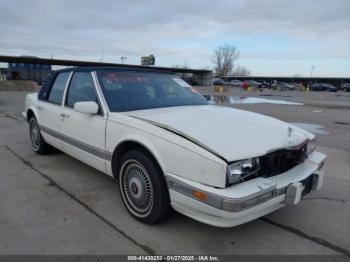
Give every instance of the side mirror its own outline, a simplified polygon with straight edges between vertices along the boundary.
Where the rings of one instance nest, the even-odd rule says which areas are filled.
[[[74,109],[79,112],[88,114],[92,114],[93,115],[98,113],[99,107],[97,103],[93,101],[88,101],[84,102],[76,102],[74,105]]]

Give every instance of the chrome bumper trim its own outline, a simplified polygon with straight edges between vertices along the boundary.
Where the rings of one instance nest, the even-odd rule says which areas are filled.
[[[253,207],[261,204],[277,197],[281,195],[285,195],[287,191],[287,187],[277,189],[275,184],[266,190],[262,190],[254,194],[247,196],[243,198],[227,198],[220,196],[214,194],[203,190],[198,189],[183,182],[173,177],[167,176],[166,179],[169,188],[175,191],[183,194],[189,197],[207,205],[215,208],[229,212],[240,212]],[[195,191],[203,192],[206,196],[206,200],[200,200],[193,195],[194,190]]]

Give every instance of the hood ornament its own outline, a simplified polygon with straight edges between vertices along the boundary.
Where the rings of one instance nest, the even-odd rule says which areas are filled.
[[[289,126],[288,127],[288,137],[291,137],[293,130],[293,128]]]

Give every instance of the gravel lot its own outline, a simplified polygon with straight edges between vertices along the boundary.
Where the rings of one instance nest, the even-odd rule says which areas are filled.
[[[318,149],[328,155],[325,183],[321,191],[311,193],[299,205],[286,207],[265,217],[234,228],[215,228],[195,221],[176,213],[165,222],[156,226],[143,225],[131,218],[122,204],[116,184],[111,178],[61,152],[54,152],[46,156],[38,156],[31,150],[26,123],[22,119],[21,114],[25,92],[0,92],[0,254],[218,254],[343,254],[350,255],[350,129],[350,93],[326,93],[278,92],[268,91],[253,93],[232,90],[225,94],[239,97],[249,96],[298,102],[305,105],[248,104],[228,104],[231,106],[272,116],[285,121],[320,125],[319,129],[325,132],[318,135]],[[209,95],[223,95],[213,93],[212,89],[204,88],[200,92]]]

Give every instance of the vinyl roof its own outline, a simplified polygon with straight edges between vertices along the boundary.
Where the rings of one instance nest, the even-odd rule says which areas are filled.
[[[55,70],[53,71],[62,72],[71,72],[69,71],[78,72],[88,72],[106,70],[126,71],[143,72],[163,73],[168,74],[175,74],[175,72],[164,70],[158,70],[151,68],[145,68],[125,67],[117,67],[119,66],[111,67],[99,67],[95,66],[83,67],[77,66],[79,67],[73,67],[65,69]]]

